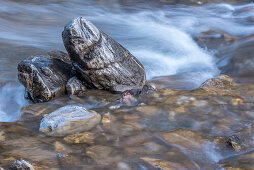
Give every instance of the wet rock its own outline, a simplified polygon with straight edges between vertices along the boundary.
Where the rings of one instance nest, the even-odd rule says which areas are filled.
[[[203,83],[200,87],[200,89],[202,89],[208,92],[213,92],[211,93],[216,92],[214,93],[219,92],[217,93],[226,92],[232,90],[236,85],[232,78],[226,75],[225,75],[222,74],[218,76],[214,78],[210,79]]]
[[[45,103],[36,103],[38,104],[34,104],[23,106],[21,109],[21,111],[20,115],[22,120],[28,120],[41,119],[39,118],[44,117],[48,114],[52,112],[58,108],[56,105],[49,105]]]
[[[113,152],[113,148],[106,146],[100,145],[96,145],[87,148],[86,151],[87,156],[91,157],[97,164],[104,165],[104,166],[115,163],[121,161],[122,157],[117,155],[115,155],[111,152]]]
[[[221,30],[207,30],[209,31],[202,32],[200,36],[195,38],[196,42],[200,45],[199,46],[206,49],[207,48],[210,50],[218,50],[218,49],[227,45],[229,45],[239,40],[240,38],[234,36],[229,34],[230,33],[225,32]]]
[[[101,119],[101,118],[100,114],[96,113],[95,111],[87,110],[85,107],[77,105],[69,105],[60,108],[43,118],[40,125],[40,131],[46,133],[47,135],[58,136],[66,135],[71,133],[85,131],[89,130],[99,123]]]
[[[207,142],[203,136],[198,132],[190,130],[184,129],[180,129],[170,132],[164,132],[158,133],[158,136],[162,139],[172,144],[178,145],[186,149],[191,150],[199,150],[204,146],[208,143]]]
[[[85,85],[75,76],[70,79],[68,81],[66,85],[66,88],[67,94],[72,95],[80,95],[84,93],[87,89]]]
[[[109,89],[116,85],[139,86],[143,86],[146,80],[145,71],[143,66],[131,53],[110,37],[95,27],[92,23],[81,17],[75,19],[66,26],[62,34],[63,39],[65,47],[73,61],[73,64],[76,70],[79,77],[80,77],[90,85],[99,89]]]
[[[53,51],[46,54],[41,55],[37,55],[31,56],[18,64],[18,76],[19,80],[25,87],[27,91],[29,97],[35,102],[46,102],[50,100],[55,97],[59,96],[65,93],[65,86],[67,82],[70,77],[71,71],[71,64],[68,63],[69,59],[67,55],[62,52],[57,51]]]
[[[112,87],[111,85],[110,91],[118,93],[120,93],[131,90],[142,90],[143,86],[134,86],[120,85],[113,85]]]
[[[227,145],[232,148],[236,151],[240,151],[241,149],[241,142],[238,136],[234,135],[232,136],[230,136],[227,141]]]
[[[141,112],[141,115],[152,116],[156,115],[162,112],[155,106],[139,106],[138,108],[137,106],[137,111]]]
[[[224,159],[219,162],[221,166],[222,167],[226,169],[232,169],[247,170],[251,169],[250,170],[254,168],[254,151],[250,151],[252,152],[249,152],[234,156]]]
[[[186,170],[190,168],[191,167],[186,167],[179,163],[169,161],[165,160],[162,160],[154,158],[145,157],[141,157],[140,159],[148,163],[153,166],[153,168],[166,170],[177,169]],[[193,166],[192,168],[194,168]]]
[[[96,136],[94,133],[86,132],[82,132],[84,133],[78,133],[72,134],[68,136],[65,137],[64,140],[66,143],[73,144],[79,144],[83,143],[92,144],[94,143],[94,140]]]
[[[125,147],[124,151],[126,156],[127,155],[136,155],[151,154],[149,155],[157,154],[161,154],[166,151],[166,148],[161,145],[158,144],[154,142],[145,142],[147,143],[143,143],[141,146]]]
[[[34,170],[33,166],[28,162],[22,159],[18,160],[16,160],[9,168],[8,170]]]
[[[254,60],[253,49],[254,41],[253,36],[239,42],[237,46],[230,46],[229,48],[225,48],[225,50],[220,52],[221,54],[219,55],[223,56],[223,60],[221,60],[218,64],[223,74],[226,74],[231,76],[240,77],[253,77],[254,75]]]

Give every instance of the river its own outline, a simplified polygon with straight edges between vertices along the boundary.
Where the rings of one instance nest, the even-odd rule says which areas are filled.
[[[205,1],[181,1],[177,3],[173,1],[143,1],[137,2],[129,0],[88,0],[84,1],[80,0],[73,0],[69,1],[63,0],[46,0],[42,1],[36,0],[32,1],[28,0],[0,0],[0,104],[0,122],[14,122],[20,119],[21,107],[33,104],[24,99],[24,87],[18,82],[17,75],[17,64],[28,56],[54,50],[59,50],[66,51],[63,44],[61,34],[66,24],[76,17],[81,16],[93,22],[98,28],[112,37],[119,42],[141,61],[145,67],[148,80],[162,82],[163,86],[170,89],[191,90],[198,88],[203,82],[220,74],[220,70],[221,58],[220,51],[222,47],[231,45],[234,39],[242,39],[254,35],[254,5],[252,1],[221,1],[221,3],[216,1],[208,3]],[[202,151],[208,155],[205,162],[195,163],[195,160],[191,160],[194,169],[198,169],[208,162],[217,162],[222,156],[209,147]],[[50,103],[50,107],[58,107],[65,104],[58,101]],[[190,152],[178,147],[185,156],[190,156]],[[154,126],[155,130],[158,124],[153,122],[150,126]],[[207,41],[200,41],[203,35]],[[224,43],[219,40],[229,38]],[[180,128],[184,128],[186,126],[176,125]],[[129,162],[135,157],[130,156]],[[213,34],[207,34],[210,30]],[[199,152],[193,151],[195,155]],[[94,106],[93,101],[90,107]]]

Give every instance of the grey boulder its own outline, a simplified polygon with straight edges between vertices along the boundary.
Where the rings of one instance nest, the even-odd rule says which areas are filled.
[[[88,110],[84,107],[80,105],[69,105],[62,107],[49,114],[43,118],[40,124],[40,131],[45,133],[46,135],[53,136],[61,136],[74,133],[76,132],[87,131],[94,127],[96,125],[101,121],[101,115],[94,111],[90,110]]]
[[[34,55],[29,57],[18,64],[18,78],[21,83],[25,86],[28,96],[35,102],[46,102],[50,100],[55,97],[65,94],[65,87],[67,82],[71,75],[71,69],[72,67],[68,55],[62,52],[58,51],[53,51],[46,54],[40,55]]]
[[[62,36],[65,47],[69,54],[72,60],[78,76],[92,87],[109,90],[113,86],[118,85],[137,86],[141,86],[145,85],[146,79],[145,70],[143,66],[130,52],[109,36],[95,27],[92,23],[85,19],[81,17],[75,19],[65,26]]]

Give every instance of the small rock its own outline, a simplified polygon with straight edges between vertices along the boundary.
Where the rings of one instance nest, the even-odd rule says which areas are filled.
[[[152,116],[160,113],[161,111],[155,106],[139,106],[138,108],[137,106],[137,111],[141,112],[142,115]]]
[[[37,55],[31,56],[18,64],[18,76],[19,80],[25,87],[27,91],[29,97],[35,102],[46,102],[51,100],[53,98],[65,94],[65,86],[67,82],[70,77],[71,71],[71,65],[68,60],[67,55],[62,52],[54,51],[55,52],[50,52],[46,54],[41,55]]]
[[[117,165],[117,169],[122,170],[131,170],[131,169],[128,164],[127,164],[124,162],[119,162]]]
[[[84,131],[88,131],[100,122],[101,118],[100,114],[99,114],[94,111],[88,110],[84,107],[79,105],[69,105],[60,108],[46,116],[42,119],[40,126],[40,131],[46,133],[47,135],[58,136],[66,135],[71,133]]]
[[[94,133],[86,132],[82,133],[76,133],[68,136],[64,138],[64,140],[66,143],[73,144],[79,144],[83,143],[92,144],[94,143],[95,135]]]
[[[154,168],[159,169],[168,170],[177,169],[186,170],[189,168],[185,167],[179,163],[172,162],[164,160],[157,159],[153,158],[145,157],[141,157],[140,159],[148,163],[154,167]]]
[[[70,79],[68,81],[66,85],[66,88],[67,94],[72,95],[80,95],[84,93],[87,89],[85,85],[75,76]]]
[[[22,159],[18,160],[16,160],[9,168],[8,170],[34,170],[33,166],[28,162]]]
[[[239,152],[241,149],[241,142],[238,136],[234,135],[232,136],[230,136],[227,141],[226,141],[228,146],[232,148],[236,151]]]
[[[116,85],[137,86],[141,86],[145,85],[146,79],[145,69],[141,63],[126,49],[117,42],[94,26],[91,22],[81,17],[75,19],[65,26],[62,36],[65,47],[73,61],[73,64],[76,70],[79,77],[83,78],[82,80],[86,81],[90,86],[95,87],[99,89],[106,89],[108,90],[112,87]]]
[[[236,84],[231,77],[222,74],[218,76],[214,78],[210,79],[203,83],[200,87],[200,89],[202,89],[208,92],[216,93],[220,94],[224,94],[225,91],[226,93],[231,90],[236,86]]]

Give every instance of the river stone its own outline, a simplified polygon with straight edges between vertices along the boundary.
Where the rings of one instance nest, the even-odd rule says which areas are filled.
[[[85,19],[81,17],[75,19],[65,26],[62,36],[65,47],[73,61],[73,64],[77,72],[78,76],[84,80],[92,87],[109,90],[113,86],[117,85],[138,86],[142,86],[145,84],[146,80],[145,70],[143,66],[130,52],[109,36],[95,27],[92,23]]]
[[[87,89],[85,85],[75,76],[70,79],[69,80],[66,85],[66,90],[69,95],[76,95],[83,94]]]
[[[62,107],[49,114],[43,118],[40,124],[40,131],[45,133],[50,136],[59,136],[71,134],[76,132],[87,131],[94,127],[96,125],[101,121],[101,116],[97,112],[90,110],[88,110],[84,107],[80,105],[68,105],[63,107]]]
[[[202,84],[201,83],[200,89],[202,89],[208,92],[217,93],[221,94],[222,96],[225,93],[229,93],[236,85],[236,84],[232,78],[226,75],[222,74],[214,78],[208,80]]]
[[[46,102],[50,100],[55,97],[59,96],[65,93],[65,86],[67,82],[70,77],[71,71],[71,66],[70,61],[67,54],[59,51],[53,51],[46,54],[38,55],[31,56],[24,60],[18,64],[18,76],[19,80],[25,87],[29,97],[35,102]]]
[[[253,52],[254,38],[251,36],[244,39],[238,43],[240,45],[233,45],[221,51],[219,57],[223,58],[222,60],[218,62],[219,68],[220,68],[222,73],[225,74],[235,77],[254,77],[254,57]]]
[[[34,170],[33,166],[28,162],[22,159],[18,160],[17,160],[7,169],[10,170]]]

